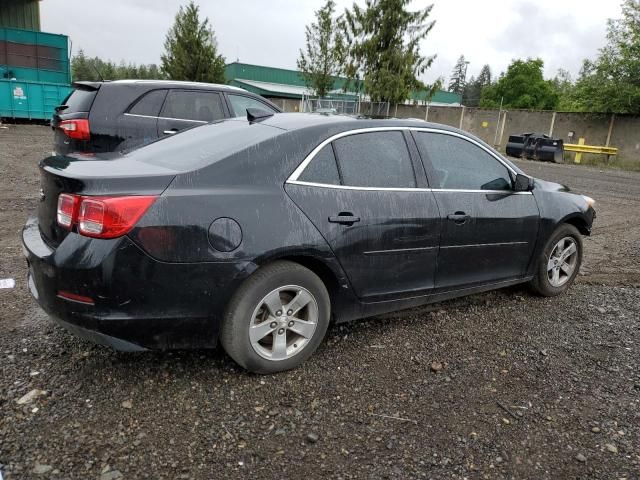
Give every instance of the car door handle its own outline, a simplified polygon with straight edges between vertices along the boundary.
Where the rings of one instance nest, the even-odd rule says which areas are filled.
[[[175,129],[165,130],[164,129],[163,133],[168,135],[172,135],[178,132],[178,129],[173,128]]]
[[[360,221],[360,217],[356,216],[349,212],[342,212],[335,216],[331,216],[327,219],[331,223],[336,223],[350,226],[355,223]]]
[[[471,217],[464,212],[459,211],[452,214],[450,214],[446,217],[450,220],[451,220],[458,225],[461,225],[467,222],[470,218]]]

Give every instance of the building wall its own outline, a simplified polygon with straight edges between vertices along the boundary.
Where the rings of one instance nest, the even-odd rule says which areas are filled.
[[[274,97],[264,96],[266,98],[279,107],[285,112],[300,112],[300,100],[286,98]]]
[[[40,31],[40,21],[39,0],[0,0],[0,27],[15,28],[30,30]]]

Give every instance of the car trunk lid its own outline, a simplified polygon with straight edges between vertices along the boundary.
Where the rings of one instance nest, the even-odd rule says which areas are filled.
[[[146,195],[160,195],[172,181],[176,174],[175,170],[140,162],[122,155],[114,154],[95,156],[74,154],[74,155],[48,157],[40,162],[41,188],[37,214],[42,236],[51,246],[57,247],[70,231],[58,225],[56,220],[58,196],[62,193],[66,193],[91,196]]]

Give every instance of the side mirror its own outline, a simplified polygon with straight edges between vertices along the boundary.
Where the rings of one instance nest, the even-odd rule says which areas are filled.
[[[523,174],[517,174],[514,183],[514,191],[519,192],[524,192],[533,190],[534,186],[534,180],[533,178]]]

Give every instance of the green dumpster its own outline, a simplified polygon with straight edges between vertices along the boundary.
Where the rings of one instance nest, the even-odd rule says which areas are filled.
[[[12,119],[49,120],[55,108],[71,92],[68,36],[35,31],[10,28],[0,28],[0,117]]]

